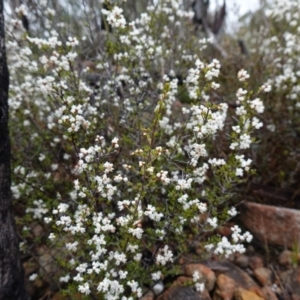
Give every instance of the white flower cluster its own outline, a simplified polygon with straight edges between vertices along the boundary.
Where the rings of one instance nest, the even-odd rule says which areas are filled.
[[[34,200],[33,203],[36,207],[32,208],[28,208],[26,209],[26,213],[33,213],[33,217],[36,219],[40,219],[49,211],[46,205],[43,200],[39,199],[40,200]]]
[[[160,250],[156,257],[156,263],[163,266],[165,265],[169,262],[173,262],[173,252],[169,249],[168,245],[165,245],[164,248],[160,249]]]
[[[299,9],[299,0],[291,0],[289,1],[274,1],[266,11],[266,15],[270,20],[271,22],[275,22],[276,26],[280,24],[287,24],[283,33],[275,33],[270,30],[266,30],[260,39],[260,46],[259,51],[264,54],[264,58],[268,64],[274,67],[272,74],[266,83],[260,88],[265,92],[271,92],[271,86],[273,90],[283,91],[287,94],[287,98],[295,101],[293,105],[299,105],[298,96],[300,87],[299,86],[299,70],[297,62],[296,62],[300,52],[299,43],[299,34],[300,28],[298,7]]]
[[[27,7],[23,4],[20,5],[20,6],[15,9],[16,14],[21,14],[23,16],[24,14],[24,16],[28,15],[28,11]]]
[[[198,167],[193,170],[194,182],[200,184],[202,184],[206,179],[206,172],[208,171],[209,167],[210,166],[206,163],[202,163],[204,164],[200,167]]]
[[[191,114],[191,118],[187,126],[188,129],[193,128],[193,130],[196,134],[197,138],[201,139],[207,136],[216,134],[218,130],[223,130],[225,120],[227,115],[228,105],[224,103],[219,105],[219,110],[215,112],[203,105],[196,106],[192,106],[190,109]]]
[[[246,70],[242,69],[238,72],[238,77],[239,81],[244,82],[242,81],[246,81],[246,79],[250,78],[250,76],[247,72]]]
[[[203,292],[205,288],[205,284],[203,282],[199,282],[201,278],[199,272],[197,271],[196,270],[193,274],[193,282],[195,283],[195,287],[198,292]]]
[[[203,96],[202,92],[199,88],[199,80],[203,78],[200,77],[203,76],[206,80],[210,81],[215,77],[217,78],[219,75],[221,66],[218,60],[214,59],[213,60],[210,64],[205,64],[199,59],[197,59],[195,63],[196,68],[193,68],[189,69],[187,78],[186,79],[186,83],[189,94],[190,99],[200,99],[202,95]],[[211,84],[213,89],[217,89],[219,86],[219,84],[212,82]],[[202,71],[205,69],[205,72]]]
[[[264,125],[260,122],[258,118],[252,115],[252,121],[248,116],[251,111],[249,111],[249,108],[253,110],[256,113],[260,114],[264,112],[264,105],[262,101],[258,98],[251,100],[246,100],[249,96],[247,90],[240,89],[239,88],[236,94],[237,98],[236,104],[240,105],[236,108],[236,115],[240,117],[243,121],[243,125],[232,126],[233,131],[239,136],[230,144],[230,149],[234,150],[239,149],[241,150],[249,148],[252,142],[250,132],[254,129],[259,129]],[[236,176],[243,176],[243,171],[239,167],[236,171]],[[252,162],[248,161],[248,165]],[[238,161],[240,159],[237,157]]]
[[[237,161],[238,163],[239,161],[239,166],[240,167],[236,168],[236,176],[241,176],[241,178],[244,174],[244,171],[248,172],[250,169],[250,165],[252,161],[251,159],[247,159],[247,160],[244,159],[244,155],[236,155],[235,157]]]
[[[153,220],[157,222],[158,222],[165,216],[161,213],[159,213],[155,210],[157,209],[152,205],[148,205],[145,212],[144,211],[144,215],[148,216],[151,220]]]
[[[126,24],[126,20],[124,16],[123,15],[123,9],[119,7],[115,6],[114,6],[112,10],[110,10],[102,9],[101,11],[104,16],[106,16],[106,19],[109,25],[110,25],[114,28],[125,28]]]
[[[40,48],[42,48],[44,46],[48,46],[53,49],[57,47],[62,46],[62,42],[59,40],[57,36],[53,36],[48,39],[49,40],[45,39],[35,38],[27,37],[28,41],[36,45]]]
[[[237,215],[238,213],[235,207],[231,207],[228,211],[229,212],[227,212],[230,217],[233,217]]]
[[[237,252],[238,253],[244,253],[246,250],[243,244],[239,243],[242,242],[248,242],[248,243],[253,239],[252,235],[248,232],[243,233],[245,234],[241,234],[241,229],[236,225],[234,225],[231,229],[232,233],[232,237],[233,243],[230,242],[227,238],[228,237],[222,237],[222,239],[215,247],[213,244],[209,244],[205,246],[208,251],[214,250],[213,251],[214,253],[218,255],[219,254],[223,255],[227,258],[232,254]]]
[[[188,201],[188,194],[184,194],[177,200],[181,205],[182,203],[183,210],[185,211],[191,207],[192,206],[196,206],[201,214],[207,211],[207,207],[206,203],[202,203],[198,200],[200,199],[196,199]]]
[[[214,227],[214,229],[218,227],[218,221],[216,217],[212,217],[214,218],[209,218],[208,217],[207,222],[213,229]]]

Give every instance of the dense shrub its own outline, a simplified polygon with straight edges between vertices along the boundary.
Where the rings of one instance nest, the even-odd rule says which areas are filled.
[[[265,182],[293,184],[296,177],[295,160],[297,156],[295,146],[299,120],[297,58],[299,49],[297,41],[298,20],[294,5],[285,6],[285,11],[275,5],[265,18],[268,25],[250,35],[250,28],[246,29],[245,40],[249,46],[249,57],[233,50],[234,41],[226,44],[228,56],[223,57],[214,46],[215,41],[206,38],[192,23],[193,14],[185,9],[179,0],[166,0],[150,6],[132,22],[126,21],[119,1],[110,1],[103,11],[105,31],[90,32],[86,38],[80,28],[68,26],[42,1],[40,5],[43,19],[32,25],[29,33],[22,30],[21,21],[11,20],[7,27],[9,61],[11,77],[10,100],[14,174],[13,194],[18,208],[18,221],[23,230],[24,242],[22,246],[24,253],[38,254],[41,244],[57,254],[60,267],[54,280],[69,293],[100,294],[106,299],[130,299],[137,298],[168,275],[178,273],[180,257],[196,248],[201,249],[202,258],[245,251],[243,242],[252,240],[249,233],[242,234],[239,226],[232,227],[232,238],[221,237],[213,230],[237,214],[235,206],[242,201],[246,182]],[[49,239],[33,240],[29,229],[37,223],[41,224]],[[22,6],[16,10],[19,17],[32,15]],[[196,289],[202,290],[204,284],[195,276]],[[47,276],[41,270],[37,276]],[[251,170],[253,160],[256,171]]]

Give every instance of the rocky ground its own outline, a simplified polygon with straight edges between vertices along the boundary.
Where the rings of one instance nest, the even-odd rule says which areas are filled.
[[[243,224],[245,228],[254,235],[254,241],[248,246],[245,254],[234,254],[227,260],[214,259],[214,260],[190,263],[187,259],[182,266],[182,274],[176,279],[161,294],[157,295],[152,291],[148,292],[142,299],[147,300],[157,299],[162,300],[258,300],[300,300],[300,267],[298,263],[300,259],[300,213],[298,209],[291,209],[247,202],[242,205],[240,214],[236,222]],[[192,273],[197,270],[205,283],[205,288],[203,292],[196,292],[192,278]],[[226,227],[222,234],[228,234]]]
[[[236,224],[251,232],[254,237],[253,241],[247,247],[246,253],[233,255],[228,259],[224,260],[218,257],[200,262],[193,256],[185,255],[181,262],[181,273],[167,282],[157,286],[143,296],[141,300],[254,300],[300,300],[300,209],[296,209],[246,202],[239,206],[240,215],[229,224],[220,229],[219,233],[226,236],[230,234],[230,226]],[[27,260],[24,264],[26,278],[26,287],[33,300],[38,299],[52,299],[56,300],[69,299],[61,293],[54,291],[58,289],[51,282],[51,274],[55,274],[58,270],[55,258],[59,254],[44,247],[38,247],[38,256],[34,259]],[[198,271],[200,278],[205,284],[204,292],[197,292],[193,280],[194,271]],[[46,231],[39,225],[35,225],[32,231],[33,236],[42,238]],[[41,275],[41,272],[48,275],[42,280],[38,277],[34,280],[28,280],[31,274],[37,273]],[[74,299],[82,299],[81,295],[74,295]]]

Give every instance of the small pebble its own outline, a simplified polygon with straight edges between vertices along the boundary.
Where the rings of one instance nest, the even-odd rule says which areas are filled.
[[[248,256],[244,254],[239,255],[237,258],[236,256],[235,263],[235,264],[242,268],[247,268],[249,266],[249,262],[250,260]]]

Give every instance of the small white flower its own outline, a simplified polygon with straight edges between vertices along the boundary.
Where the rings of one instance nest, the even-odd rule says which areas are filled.
[[[24,16],[28,15],[28,11],[26,6],[23,4],[20,5],[20,6],[15,9],[15,12],[18,14],[24,15]]]
[[[152,279],[153,281],[157,281],[161,279],[161,274],[162,276],[161,271],[157,271],[157,272],[151,274]]]
[[[195,285],[197,291],[199,292],[203,292],[205,288],[205,287],[204,283],[200,283],[198,281]]]
[[[217,223],[217,218],[215,217],[211,218],[209,218],[207,219],[207,223],[214,228],[217,228],[218,224]]]
[[[251,108],[255,110],[258,113],[263,113],[264,111],[264,106],[262,101],[258,98],[256,98],[256,99],[248,101],[249,104]]]
[[[238,77],[239,81],[243,82],[244,81],[249,78],[250,78],[250,76],[247,72],[246,70],[242,69],[238,72]]]
[[[79,285],[78,288],[79,292],[81,292],[83,294],[87,295],[91,293],[90,288],[88,283],[87,282],[82,285]]]
[[[236,175],[238,177],[242,177],[244,174],[244,172],[242,168],[236,168],[235,176]]]
[[[56,237],[54,233],[50,233],[49,235],[49,239],[52,240],[54,240]]]
[[[143,232],[144,232],[142,228],[136,227],[138,228],[129,228],[128,232],[131,233],[131,234],[139,239],[143,238],[142,237]]]
[[[200,278],[199,272],[198,271],[194,271],[193,276],[193,280],[194,282],[198,282]]]
[[[59,278],[59,281],[62,282],[67,282],[65,283],[69,282],[70,278],[70,276],[68,273],[66,276],[62,277]]]
[[[108,162],[105,162],[103,166],[104,166],[105,170],[104,172],[107,173],[109,173],[113,171],[114,170],[113,166],[114,165]]]
[[[119,148],[118,140],[120,140],[116,137],[114,138],[113,139],[111,142],[112,144],[115,148]]]
[[[68,37],[68,41],[66,43],[67,46],[69,46],[73,47],[79,45],[79,41],[74,37]]]
[[[265,84],[261,86],[262,91],[264,91],[266,93],[270,92],[272,90],[272,86],[269,84]]]
[[[31,281],[33,281],[39,276],[35,273],[31,275],[30,274],[29,279]]]
[[[235,207],[231,207],[228,211],[229,212],[227,212],[229,216],[233,217],[237,215],[238,212],[237,211]]]

